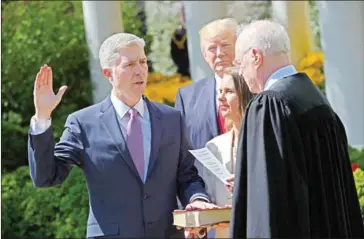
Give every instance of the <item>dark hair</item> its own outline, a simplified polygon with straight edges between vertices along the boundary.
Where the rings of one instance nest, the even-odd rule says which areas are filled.
[[[229,67],[224,70],[224,74],[230,75],[232,77],[234,84],[234,86],[238,96],[239,108],[239,115],[241,116],[244,114],[247,107],[249,103],[255,95],[251,92],[250,92],[249,88],[244,79],[242,76],[240,76],[236,68],[234,67]]]

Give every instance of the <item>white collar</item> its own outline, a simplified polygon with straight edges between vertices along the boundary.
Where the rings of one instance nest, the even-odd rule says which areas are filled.
[[[122,118],[123,118],[126,113],[132,108],[128,106],[119,99],[116,96],[112,91],[110,98],[113,105],[118,115]],[[144,101],[142,97],[141,97],[137,104],[133,107],[133,108],[137,110],[141,117],[144,117]]]
[[[216,87],[217,92],[219,89],[220,83],[222,79],[221,80],[221,76],[220,78],[215,72],[214,79],[215,77]]]
[[[296,68],[292,65],[288,65],[288,66],[283,67],[274,72],[268,79],[265,84],[264,86],[264,90],[266,90],[270,88],[277,80],[293,75],[297,73],[297,72]]]

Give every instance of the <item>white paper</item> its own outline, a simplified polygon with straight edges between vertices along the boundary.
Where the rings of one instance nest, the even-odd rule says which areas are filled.
[[[232,173],[231,175],[227,170],[220,162],[211,151],[207,148],[200,148],[202,149],[190,150],[188,151],[191,152],[200,163],[209,170],[220,180],[225,184],[227,184],[226,179],[232,177]]]

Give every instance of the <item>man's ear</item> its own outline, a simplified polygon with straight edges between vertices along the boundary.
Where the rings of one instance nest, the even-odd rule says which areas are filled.
[[[253,63],[256,69],[257,69],[263,64],[263,60],[264,58],[263,54],[260,50],[253,48],[252,51]]]
[[[106,79],[110,79],[112,76],[112,74],[111,69],[105,68],[103,70],[102,68],[103,75],[104,75]]]

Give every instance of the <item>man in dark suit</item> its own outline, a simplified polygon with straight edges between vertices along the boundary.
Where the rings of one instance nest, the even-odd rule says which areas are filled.
[[[224,69],[231,66],[234,59],[234,53],[236,37],[238,26],[237,22],[233,18],[216,20],[208,24],[201,29],[200,34],[201,48],[204,58],[215,74],[213,78],[205,78],[191,84],[180,89],[177,94],[175,104],[175,108],[180,110],[186,122],[188,135],[191,143],[194,149],[204,147],[206,142],[218,135],[225,132],[224,123],[222,116],[219,112],[218,99],[219,82],[223,74]]]
[[[152,102],[143,96],[147,81],[148,69],[143,40],[131,34],[121,33],[112,36],[105,40],[100,49],[99,57],[103,73],[112,85],[112,92],[104,101],[73,113],[68,117],[63,134],[59,142],[55,145],[51,126],[51,113],[60,102],[67,86],[61,87],[57,95],[53,93],[51,68],[47,66],[42,67],[35,80],[34,91],[35,115],[31,120],[28,149],[31,178],[36,187],[49,187],[58,185],[65,181],[74,165],[83,169],[88,188],[90,205],[87,226],[87,237],[132,238],[139,237],[146,238],[183,237],[183,230],[178,231],[174,225],[172,213],[177,207],[176,194],[183,206],[191,209],[214,208],[205,192],[203,182],[194,166],[194,159],[188,151],[189,147],[183,120],[179,111],[168,106]]]

